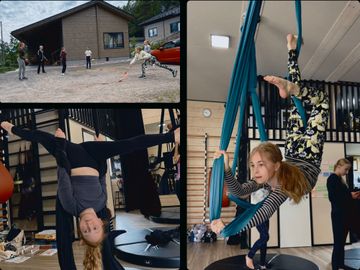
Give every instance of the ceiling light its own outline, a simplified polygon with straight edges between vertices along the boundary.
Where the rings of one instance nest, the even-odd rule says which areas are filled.
[[[211,35],[211,46],[215,48],[229,48],[229,41],[230,37],[229,36],[215,35]]]

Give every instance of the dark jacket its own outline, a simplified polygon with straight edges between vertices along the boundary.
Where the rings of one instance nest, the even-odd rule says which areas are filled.
[[[46,60],[47,60],[47,59],[44,54],[44,52],[39,49],[37,53],[38,59],[38,61],[42,62]]]
[[[25,50],[20,48],[18,50],[19,58],[25,60]]]
[[[360,222],[358,217],[360,213],[359,207],[357,205],[355,201],[352,197],[351,192],[348,187],[348,186],[343,183],[341,178],[335,174],[331,174],[327,180],[327,186],[329,199],[331,203],[331,212],[332,218],[337,220],[342,219],[346,225],[355,233],[360,237]]]
[[[65,51],[61,51],[60,56],[60,58],[62,62],[66,62],[66,57],[67,53]]]

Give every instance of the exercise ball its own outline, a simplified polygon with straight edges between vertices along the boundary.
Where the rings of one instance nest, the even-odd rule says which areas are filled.
[[[12,196],[14,187],[14,183],[12,177],[7,169],[3,164],[4,163],[0,162],[0,203],[4,203]]]

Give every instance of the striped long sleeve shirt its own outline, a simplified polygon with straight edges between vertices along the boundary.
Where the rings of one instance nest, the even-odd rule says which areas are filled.
[[[265,199],[262,205],[251,219],[247,225],[243,230],[249,229],[258,225],[259,225],[269,219],[280,206],[288,197],[281,189],[279,184]],[[230,170],[226,170],[225,175],[225,181],[228,187],[228,190],[234,195],[238,197],[242,197],[251,193],[263,187],[269,190],[269,184],[261,185],[257,184],[253,179],[243,184],[239,183],[233,176]],[[285,157],[287,163],[298,167],[304,175],[306,179],[309,183],[311,187],[307,192],[309,193],[316,184],[318,176],[321,172],[320,168],[306,161],[289,157]]]

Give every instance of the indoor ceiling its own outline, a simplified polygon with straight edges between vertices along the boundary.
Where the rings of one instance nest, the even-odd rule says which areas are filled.
[[[188,99],[194,100],[225,102],[232,70],[240,36],[240,29],[249,1],[190,1],[187,5],[187,79]],[[304,44],[301,50],[299,61],[303,79],[322,80],[330,82],[343,81],[360,82],[360,1],[302,1],[302,24]],[[295,1],[263,1],[261,16],[256,35],[256,45],[257,67],[259,75],[273,74],[284,77],[287,73],[287,62],[286,33],[297,33],[297,28],[295,12]],[[211,48],[210,43],[210,34],[226,35],[230,37],[230,49]]]

